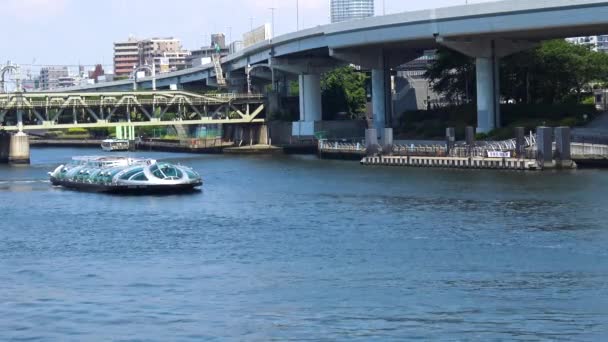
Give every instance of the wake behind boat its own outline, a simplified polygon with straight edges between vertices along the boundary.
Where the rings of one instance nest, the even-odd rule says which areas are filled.
[[[191,191],[203,185],[199,174],[189,167],[161,162],[151,159],[119,157],[91,156],[93,157],[74,157],[69,164],[57,167],[53,172],[49,172],[50,180],[53,185],[79,190],[100,192],[117,193],[175,193]]]

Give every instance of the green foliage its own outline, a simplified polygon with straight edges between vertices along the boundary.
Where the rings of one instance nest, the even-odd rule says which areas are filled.
[[[324,119],[329,120],[335,119],[338,115],[338,113],[345,112],[349,114],[351,118],[358,118],[365,112],[366,98],[365,84],[367,77],[365,74],[359,72],[350,66],[345,66],[334,70],[324,75],[321,82]]]
[[[505,99],[511,99],[518,103],[542,103],[546,104],[561,103],[580,103],[590,83],[595,82],[601,84],[608,82],[608,54],[591,51],[588,47],[571,44],[561,39],[542,43],[538,48],[521,52],[501,59],[500,77],[501,81],[501,96]],[[475,64],[473,59],[446,48],[439,48],[437,58],[425,75],[432,81],[434,91],[442,94],[453,103],[464,103],[475,100]]]
[[[570,104],[508,104],[501,105],[501,115],[503,119],[503,127],[479,138],[507,139],[513,137],[513,127],[524,127],[528,130],[532,130],[538,126],[544,125],[551,126],[566,126],[573,127],[585,124],[584,116],[588,115],[588,120],[592,120],[597,113],[594,105]],[[455,127],[457,136],[463,138],[465,126],[476,126],[476,109],[474,104],[463,105],[431,110],[409,111],[402,116],[397,132],[399,136],[407,138],[444,138],[446,127]]]
[[[593,96],[586,96],[581,102],[581,104],[588,105],[595,105],[595,97]]]
[[[298,81],[291,81],[289,84],[289,95],[292,96],[299,96],[299,85]]]
[[[438,49],[435,62],[430,66],[425,75],[432,83],[432,87],[435,92],[442,94],[452,103],[458,104],[467,103],[474,98],[476,93],[475,84],[475,60],[456,51],[445,48]]]
[[[110,136],[111,132],[116,130],[112,128],[90,128],[86,130],[90,136],[96,138],[105,138],[109,136]]]
[[[69,128],[66,133],[68,135],[88,135],[89,131],[88,133],[87,129],[81,128]]]

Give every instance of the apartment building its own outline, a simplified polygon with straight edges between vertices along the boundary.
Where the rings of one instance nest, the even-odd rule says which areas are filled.
[[[114,74],[118,77],[122,77],[129,76],[133,71],[133,69],[142,64],[143,60],[141,41],[135,38],[131,37],[125,42],[114,42]]]
[[[41,69],[39,82],[41,90],[48,90],[55,89],[60,87],[60,81],[69,76],[69,71],[67,67],[45,67]]]
[[[172,37],[167,38],[152,38],[141,40],[135,38],[131,38],[126,42],[119,42],[114,44],[114,64],[115,76],[120,77],[129,76],[135,68],[141,65],[155,65],[157,73],[167,72],[184,69],[187,64],[187,59],[190,55],[189,51],[183,49],[180,40]]]

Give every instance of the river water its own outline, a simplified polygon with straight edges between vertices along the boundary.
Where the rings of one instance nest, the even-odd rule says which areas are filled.
[[[225,341],[312,340],[385,341],[414,339],[431,340],[605,340],[608,336],[608,171],[593,170],[535,173],[385,168],[366,168],[352,162],[319,160],[308,156],[278,157],[249,157],[153,153],[135,154],[191,165],[205,177],[204,191],[186,196],[127,197],[75,192],[51,187],[45,173],[75,155],[99,154],[98,149],[33,149],[31,166],[22,167],[0,166],[0,340],[83,341]]]

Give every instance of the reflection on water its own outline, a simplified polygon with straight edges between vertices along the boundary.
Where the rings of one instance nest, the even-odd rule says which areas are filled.
[[[608,187],[608,173],[598,170],[540,173],[383,168],[365,168],[351,162],[318,160],[312,157],[236,157],[154,153],[134,154],[193,166],[205,179],[204,191],[184,196],[114,196],[75,192],[50,186],[46,173],[75,155],[99,154],[97,150],[33,149],[32,166],[16,168],[0,165],[0,269],[0,329],[3,339],[30,340],[243,340],[405,340],[599,340],[608,335],[608,226],[604,223],[608,213],[604,192]]]

